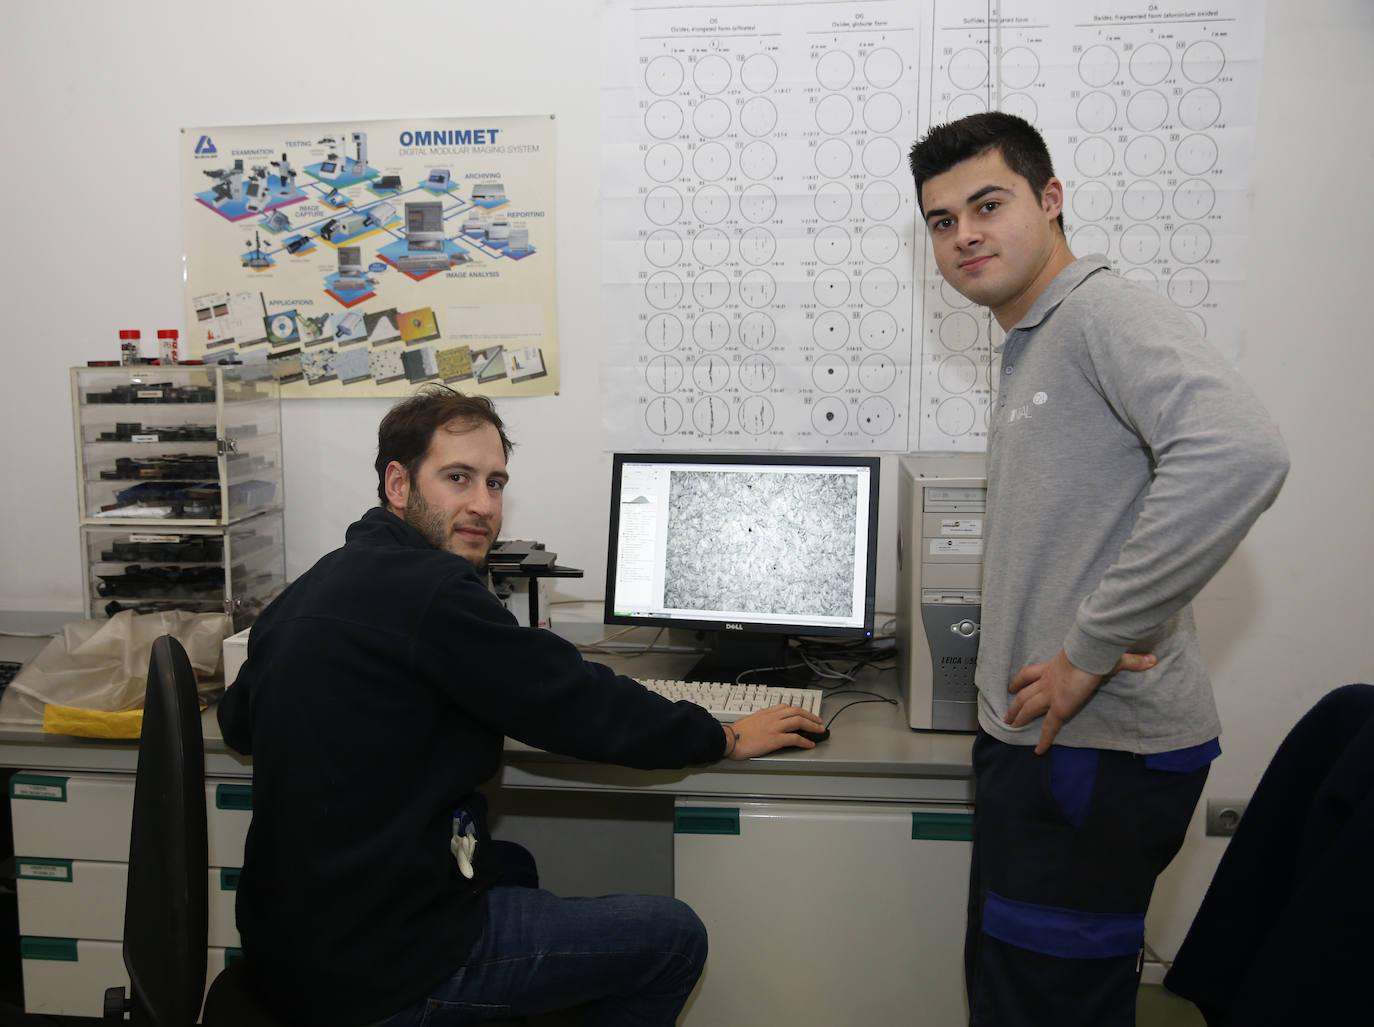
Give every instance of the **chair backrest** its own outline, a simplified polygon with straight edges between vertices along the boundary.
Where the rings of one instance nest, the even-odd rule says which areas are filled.
[[[186,652],[175,638],[165,634],[154,641],[150,662],[134,796],[124,924],[123,959],[132,983],[132,1024],[148,1023],[168,1027],[196,1024],[205,990],[207,955],[208,865],[203,743],[196,680]]]

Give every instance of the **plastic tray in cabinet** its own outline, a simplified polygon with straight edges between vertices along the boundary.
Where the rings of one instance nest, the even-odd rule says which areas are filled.
[[[224,540],[222,534],[204,535],[167,533],[151,535],[134,531],[116,531],[103,538],[93,540],[87,555],[90,563],[106,563],[219,564],[223,561]],[[250,541],[261,536],[249,536]]]
[[[88,484],[88,508],[95,519],[118,519],[161,520],[165,519],[216,520],[221,517],[223,506],[220,486],[217,480],[140,480],[125,487],[105,481]],[[242,517],[267,507],[277,498],[277,485],[273,481],[250,479],[227,484],[229,507]]]
[[[213,404],[216,400],[215,385],[175,380],[169,377],[162,381],[162,376],[153,371],[143,373],[138,376],[148,380],[132,381],[122,384],[111,384],[108,388],[94,387],[84,394],[83,401],[89,405],[116,404],[178,404],[198,403]]]

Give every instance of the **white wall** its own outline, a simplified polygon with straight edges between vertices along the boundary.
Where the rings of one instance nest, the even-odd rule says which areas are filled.
[[[609,458],[601,451],[599,186],[601,6],[597,0],[474,2],[419,0],[388,7],[369,0],[292,0],[256,10],[204,0],[10,0],[0,13],[1,189],[14,243],[0,257],[5,356],[0,394],[0,525],[0,609],[82,610],[68,367],[115,354],[118,328],[182,327],[177,140],[182,126],[503,114],[556,114],[558,121],[558,279],[563,378],[560,395],[504,403],[517,442],[505,534],[542,539],[588,578],[561,586],[564,597],[599,598],[603,571]],[[1255,165],[1244,346],[1238,364],[1281,422],[1294,465],[1284,493],[1197,605],[1223,718],[1225,753],[1213,768],[1207,795],[1248,795],[1284,732],[1326,689],[1374,677],[1369,649],[1373,604],[1374,416],[1368,394],[1374,351],[1356,304],[1370,286],[1374,210],[1365,196],[1374,161],[1370,108],[1374,103],[1374,8],[1365,0],[1270,1]],[[341,540],[343,528],[374,500],[375,427],[387,400],[288,401],[285,412],[288,572],[292,577]],[[1163,880],[1149,926],[1152,945],[1173,952],[1223,848],[1196,825],[1183,854]],[[884,481],[885,566],[891,568],[895,461],[886,458]],[[425,60],[409,62],[408,30],[423,26]],[[880,579],[880,607],[894,608],[891,571]]]

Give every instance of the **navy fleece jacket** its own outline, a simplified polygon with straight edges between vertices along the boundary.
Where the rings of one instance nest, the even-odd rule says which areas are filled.
[[[488,839],[484,798],[474,790],[498,771],[505,735],[545,750],[640,768],[672,768],[717,760],[726,741],[718,722],[694,704],[669,702],[603,666],[585,661],[570,644],[548,631],[520,627],[467,560],[437,549],[392,512],[373,508],[348,529],[345,546],[325,556],[270,604],[252,629],[246,663],[219,708],[218,719],[227,744],[253,758],[253,813],[237,900],[237,921],[253,985],[280,1014],[298,1023],[362,1025],[398,1012],[459,968],[480,929],[490,875],[479,840],[474,879],[462,877],[450,851],[453,811],[464,807],[476,817],[480,841]]]

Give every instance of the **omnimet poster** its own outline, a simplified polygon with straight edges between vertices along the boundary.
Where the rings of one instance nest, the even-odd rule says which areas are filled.
[[[405,395],[428,381],[498,397],[555,394],[559,386],[555,260],[555,120],[549,115],[182,128],[180,141],[188,358],[270,364],[286,398]]]

